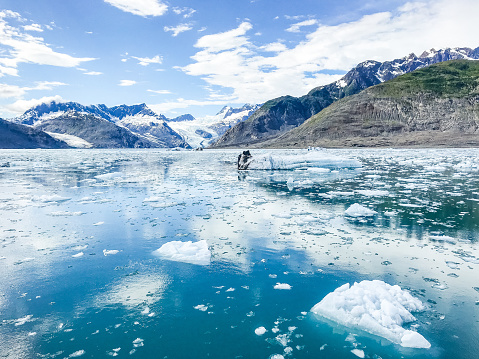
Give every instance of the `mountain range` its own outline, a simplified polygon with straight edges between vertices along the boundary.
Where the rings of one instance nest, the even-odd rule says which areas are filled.
[[[392,79],[396,77],[433,64],[445,61],[460,59],[479,59],[479,47],[475,49],[465,48],[450,48],[438,50],[433,49],[423,52],[419,57],[413,54],[391,61],[381,62],[368,60],[361,63],[347,73],[339,80],[327,85],[314,88],[307,94],[301,97],[284,96],[268,101],[247,120],[238,124],[229,130],[212,145],[216,148],[227,147],[262,147],[264,141],[270,140],[287,132],[299,126],[312,116],[318,113],[336,101],[348,96],[356,94],[365,89]]]
[[[224,107],[218,114],[200,119],[195,119],[190,113],[170,119],[156,113],[144,104],[108,107],[104,105],[91,105],[87,106],[74,102],[50,102],[33,107],[20,116],[9,120],[19,128],[24,127],[22,132],[32,137],[34,133],[43,133],[45,138],[54,137],[49,141],[37,146],[34,141],[27,147],[32,148],[38,147],[47,148],[49,142],[53,148],[62,147],[99,148],[143,148],[204,147],[214,141],[228,129],[240,121],[245,119],[257,109],[259,105],[245,105],[240,108]],[[19,149],[32,139],[20,140],[17,134],[16,138]],[[5,142],[5,146],[13,146],[12,141]],[[64,143],[59,146],[57,142]]]
[[[317,115],[331,122],[333,112],[338,114],[338,118],[348,112],[352,117],[351,105],[361,106],[363,100],[370,106],[376,106],[377,95],[373,100],[367,97],[371,93],[366,90],[437,63],[458,59],[473,60],[479,59],[479,48],[449,48],[438,50],[431,49],[418,56],[414,54],[391,61],[381,62],[368,60],[359,64],[340,79],[328,85],[317,87],[302,97],[284,96],[268,101],[262,105],[247,104],[240,108],[225,107],[215,115],[197,119],[188,114],[169,119],[151,110],[146,104],[113,106],[99,105],[85,106],[75,102],[52,102],[33,107],[20,116],[0,123],[3,132],[0,138],[0,148],[63,148],[67,147],[86,148],[164,148],[181,147],[185,148],[208,147],[298,147],[319,144],[335,146],[364,145],[367,132],[357,134],[355,142],[345,142],[346,136],[337,134],[348,130],[347,120],[335,131],[330,130],[321,132],[321,142],[313,139],[319,132],[313,129],[318,123],[327,123],[317,120]],[[398,104],[382,98],[379,102],[398,107]],[[435,104],[425,100],[429,107]],[[437,81],[431,76],[428,81]],[[373,141],[370,145],[381,145]],[[424,93],[419,98],[427,98]],[[401,96],[408,96],[405,91]],[[389,140],[383,143],[393,143]]]

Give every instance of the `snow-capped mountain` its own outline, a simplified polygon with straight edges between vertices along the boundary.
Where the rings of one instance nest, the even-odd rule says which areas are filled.
[[[192,147],[205,147],[212,143],[229,129],[238,123],[244,121],[256,111],[262,105],[256,105],[246,104],[239,108],[233,108],[229,106],[223,107],[216,115],[208,116],[196,119],[190,115],[184,115],[168,121],[169,126],[182,136]]]
[[[104,105],[95,105],[85,106],[75,102],[49,102],[33,107],[20,116],[9,120],[16,123],[28,125],[39,128],[44,127],[47,122],[49,127],[52,127],[52,122],[57,122],[61,121],[71,123],[70,119],[75,115],[77,119],[83,119],[82,115],[94,116],[96,118],[107,121],[122,128],[126,129],[134,135],[145,141],[138,141],[137,144],[144,144],[148,147],[189,147],[182,137],[167,125],[165,116],[156,114],[144,104],[133,105],[131,106],[125,105],[115,106],[110,108]],[[69,130],[68,126],[54,126],[62,129],[62,134],[67,134],[74,135],[74,130]]]
[[[255,144],[259,147],[261,142],[274,138],[300,125],[310,117],[316,114],[336,101],[344,97],[356,94],[367,88],[392,79],[398,76],[439,62],[462,59],[479,60],[479,47],[475,49],[465,48],[449,48],[438,50],[433,49],[423,52],[419,57],[414,54],[410,54],[402,58],[390,61],[381,62],[370,60],[360,63],[346,74],[339,80],[324,86],[320,86],[313,89],[306,95],[301,97],[284,96],[268,101],[246,121],[242,121],[228,131],[214,143],[214,147],[235,147]]]

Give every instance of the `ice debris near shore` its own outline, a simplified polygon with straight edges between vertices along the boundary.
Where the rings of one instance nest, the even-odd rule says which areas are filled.
[[[327,295],[311,309],[311,312],[348,327],[356,327],[367,332],[387,339],[404,347],[429,349],[432,345],[420,334],[411,330],[404,329],[401,325],[417,320],[410,312],[424,311],[425,307],[419,299],[415,298],[408,292],[403,290],[397,285],[392,286],[380,280],[365,281],[350,286],[348,282]]]
[[[362,167],[362,163],[355,159],[336,156],[320,151],[309,151],[305,153],[290,155],[282,155],[271,153],[249,156],[245,161],[241,161],[241,154],[238,160],[238,164],[243,163],[242,168],[238,169],[261,170],[285,170],[304,169],[313,167],[332,168],[358,168]]]
[[[211,253],[208,248],[207,240],[202,240],[197,242],[187,241],[188,242],[175,241],[171,241],[164,244],[158,249],[153,252],[156,255],[168,260],[176,261],[200,265],[210,265]]]

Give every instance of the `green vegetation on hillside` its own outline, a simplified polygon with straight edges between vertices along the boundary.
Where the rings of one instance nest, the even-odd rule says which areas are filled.
[[[429,93],[443,97],[459,97],[479,95],[479,61],[463,60],[455,60],[435,64],[430,66],[401,76],[370,88],[371,93],[378,97],[405,97],[419,93]]]

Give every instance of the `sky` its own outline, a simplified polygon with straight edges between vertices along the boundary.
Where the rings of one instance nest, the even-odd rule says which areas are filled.
[[[116,105],[145,103],[155,111],[171,118],[188,113],[198,117],[215,114],[225,105],[239,107],[246,103],[257,104],[282,95],[302,96],[313,88],[335,81],[360,62],[367,60],[385,61],[403,57],[413,52],[419,55],[430,48],[463,47],[479,47],[479,0],[439,0],[411,2],[396,0],[200,0],[0,0],[0,117],[7,118],[18,116],[30,108],[43,102],[58,101],[74,101],[86,105],[97,104]]]

